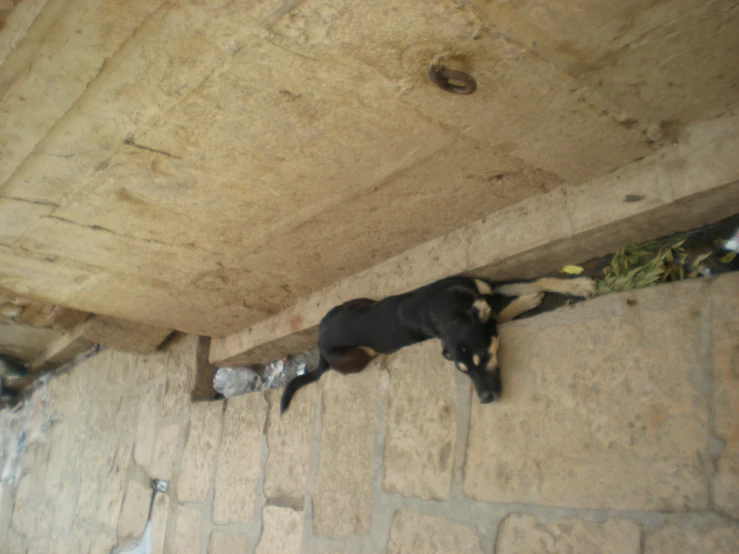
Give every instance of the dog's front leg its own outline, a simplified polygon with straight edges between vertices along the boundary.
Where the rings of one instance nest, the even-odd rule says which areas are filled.
[[[521,296],[544,292],[550,292],[581,297],[587,297],[593,294],[596,289],[595,281],[586,277],[572,279],[542,278],[534,281],[501,285],[496,288],[496,292],[505,296]]]
[[[501,324],[512,320],[520,315],[537,307],[541,304],[544,296],[543,292],[533,293],[520,296],[507,305],[496,317],[496,323]]]

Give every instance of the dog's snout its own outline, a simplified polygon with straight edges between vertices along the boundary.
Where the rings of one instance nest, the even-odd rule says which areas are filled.
[[[492,392],[488,391],[483,391],[485,392],[481,392],[478,396],[481,403],[482,404],[487,404],[492,402],[495,400],[495,396]]]

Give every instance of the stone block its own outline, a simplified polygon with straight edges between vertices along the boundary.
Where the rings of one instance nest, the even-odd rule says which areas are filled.
[[[712,285],[712,351],[714,382],[713,387],[713,399],[715,414],[715,435],[725,447],[716,460],[717,472],[713,482],[715,508],[734,518],[739,518],[739,273],[731,273],[718,278]]]
[[[381,379],[376,363],[358,374],[346,376],[333,372],[326,374],[321,381],[323,388],[323,406],[320,460],[317,474],[314,498],[314,533],[338,538],[354,534],[366,535],[369,530],[373,503],[372,481],[373,477],[374,437],[377,391]]]
[[[66,462],[70,444],[69,429],[67,424],[60,422],[51,427],[48,440],[50,445],[48,463],[45,478],[45,488],[48,493],[54,494],[60,491],[64,472],[66,467]]]
[[[142,406],[143,398],[141,394],[132,392],[129,388],[122,396],[119,403],[115,418],[115,427],[116,433],[126,435],[131,435],[135,433],[139,414]]]
[[[395,513],[391,530],[387,554],[409,554],[419,552],[434,554],[458,554],[463,552],[467,554],[483,554],[479,536],[469,527],[440,518],[406,511],[400,510]]]
[[[197,368],[197,355],[198,337],[194,335],[185,335],[177,334],[165,346],[161,352],[157,352],[152,358],[154,371],[160,375],[166,376],[167,384],[162,404],[162,417],[185,415],[190,408],[191,402],[191,393],[194,387]]]
[[[180,425],[176,424],[172,424],[160,429],[157,434],[154,454],[151,466],[151,474],[153,478],[159,479],[170,480],[172,476],[173,466],[178,456],[181,447],[180,442]]]
[[[36,529],[34,535],[35,541],[51,539],[54,521],[54,500],[46,495],[40,499],[36,521]]]
[[[160,384],[155,384],[150,387],[144,395],[140,410],[138,416],[134,452],[134,461],[139,465],[143,467],[148,468],[152,460],[157,421],[160,413],[160,406],[163,393],[163,386]]]
[[[120,445],[112,454],[109,464],[101,478],[100,500],[96,519],[111,529],[116,530],[125,488],[127,471],[131,458],[131,447],[127,445]]]
[[[101,531],[98,529],[91,533],[91,540],[89,554],[110,554],[117,541],[114,536]]]
[[[454,365],[441,357],[441,347],[439,341],[429,341],[402,350],[388,359],[390,379],[386,437],[384,459],[384,479],[383,486],[386,492],[419,497],[426,500],[446,500],[450,492],[456,437],[456,422],[455,399],[456,386]]]
[[[84,324],[83,335],[91,342],[108,346],[116,350],[144,354],[152,352],[172,333],[172,329],[159,327],[125,319],[102,315],[96,315]]]
[[[254,514],[255,498],[258,493],[257,486],[262,469],[261,464],[262,442],[268,408],[266,401],[261,394],[249,394],[229,399],[226,403],[221,443],[218,460],[213,508],[213,522],[217,524],[240,523],[248,526],[251,522]]]
[[[198,510],[185,506],[179,506],[176,510],[176,519],[175,523],[174,536],[170,542],[171,548],[167,554],[201,554],[201,536],[203,520],[203,514]]]
[[[211,535],[208,554],[244,554],[248,551],[249,543],[247,535],[238,533],[231,533],[222,531],[214,530]]]
[[[648,535],[646,541],[645,554],[729,554],[739,551],[739,531],[734,527],[696,528],[683,525],[673,522],[669,522],[658,530]]]
[[[640,554],[640,529],[638,525],[628,520],[610,519],[602,523],[578,519],[569,519],[546,523],[530,515],[522,514],[510,514],[500,523],[495,550],[498,554],[555,554],[563,552],[570,554]]]
[[[104,471],[108,467],[113,449],[108,443],[96,443],[87,447],[83,455],[82,451],[74,450],[71,456],[83,456],[81,461],[81,473],[82,477],[76,511],[77,517],[93,521],[97,519],[99,505],[101,493],[101,486],[104,479]]]
[[[629,294],[614,294],[504,326],[501,335],[501,359],[503,395],[499,402],[483,406],[473,399],[464,488],[466,494],[478,500],[578,507],[644,510],[707,510],[708,496],[703,462],[708,438],[709,411],[706,391],[710,389],[701,354],[701,320],[706,299],[703,282],[695,281],[655,287],[638,292],[636,305],[628,306]]]
[[[165,546],[166,532],[168,521],[170,500],[166,494],[156,493],[152,510],[151,522],[152,530],[152,547],[151,554],[163,554]]]
[[[148,519],[152,496],[155,493],[151,487],[143,485],[132,479],[128,484],[125,495],[118,524],[117,534],[120,544],[143,535],[144,530]]]
[[[5,549],[0,551],[4,554],[26,553],[28,546],[28,539],[22,534],[13,529],[9,529],[4,541],[4,544],[0,545],[0,548]]]
[[[31,474],[26,474],[21,480],[15,496],[15,503],[13,511],[11,525],[13,529],[22,535],[28,538],[33,537],[36,527],[38,500],[35,490],[34,476]]]
[[[92,539],[91,534],[88,528],[83,526],[78,522],[76,521],[73,526],[72,530],[66,544],[66,548],[65,552],[75,554],[82,554],[89,553],[92,543]]]
[[[207,500],[212,483],[221,432],[224,405],[222,401],[197,403],[192,406],[189,431],[182,459],[178,481],[177,494],[179,502],[203,502]]]
[[[78,477],[70,477],[65,478],[55,504],[55,515],[53,525],[53,533],[58,536],[66,537],[71,531],[76,511],[78,499],[80,492],[80,482]]]
[[[289,506],[295,509],[302,509],[304,504],[306,484],[310,460],[311,442],[315,409],[315,400],[318,387],[314,385],[303,388],[293,399],[289,409],[282,417],[279,412],[279,404],[282,390],[267,391],[270,410],[267,432],[269,455],[266,466],[264,487],[267,498],[272,502],[281,506]]]
[[[303,521],[304,515],[302,511],[298,511],[288,508],[273,506],[266,506],[263,511],[263,518],[262,535],[256,549],[255,554],[300,554],[303,534]]]
[[[138,384],[137,379],[137,373],[136,368],[138,356],[129,352],[119,351],[112,348],[108,348],[110,359],[110,381],[121,388],[131,388]]]

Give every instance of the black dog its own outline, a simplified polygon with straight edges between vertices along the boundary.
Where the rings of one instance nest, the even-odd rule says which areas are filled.
[[[351,300],[329,311],[319,324],[319,363],[315,369],[290,381],[281,398],[281,413],[286,410],[298,389],[317,380],[330,368],[347,375],[361,371],[379,354],[388,354],[410,345],[434,338],[441,339],[444,357],[455,362],[456,367],[471,378],[481,403],[490,403],[500,395],[501,385],[497,356],[498,347],[497,324],[509,321],[521,314],[540,305],[545,291],[584,297],[594,293],[595,283],[589,278],[564,279],[544,278],[532,282],[498,283],[470,277],[453,277],[440,280],[407,293],[389,297],[379,301],[368,299]]]

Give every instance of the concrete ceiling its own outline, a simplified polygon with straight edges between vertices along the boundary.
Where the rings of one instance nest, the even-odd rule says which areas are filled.
[[[406,2],[343,0],[182,1],[141,0],[0,0],[0,283],[14,291],[79,309],[210,335],[231,333],[279,311],[294,299],[511,204],[565,183],[582,184],[677,140],[684,125],[720,115],[739,103],[739,13],[736,0],[547,0],[410,0]],[[448,94],[428,82],[428,64],[438,58],[475,76],[479,89],[471,97]]]

